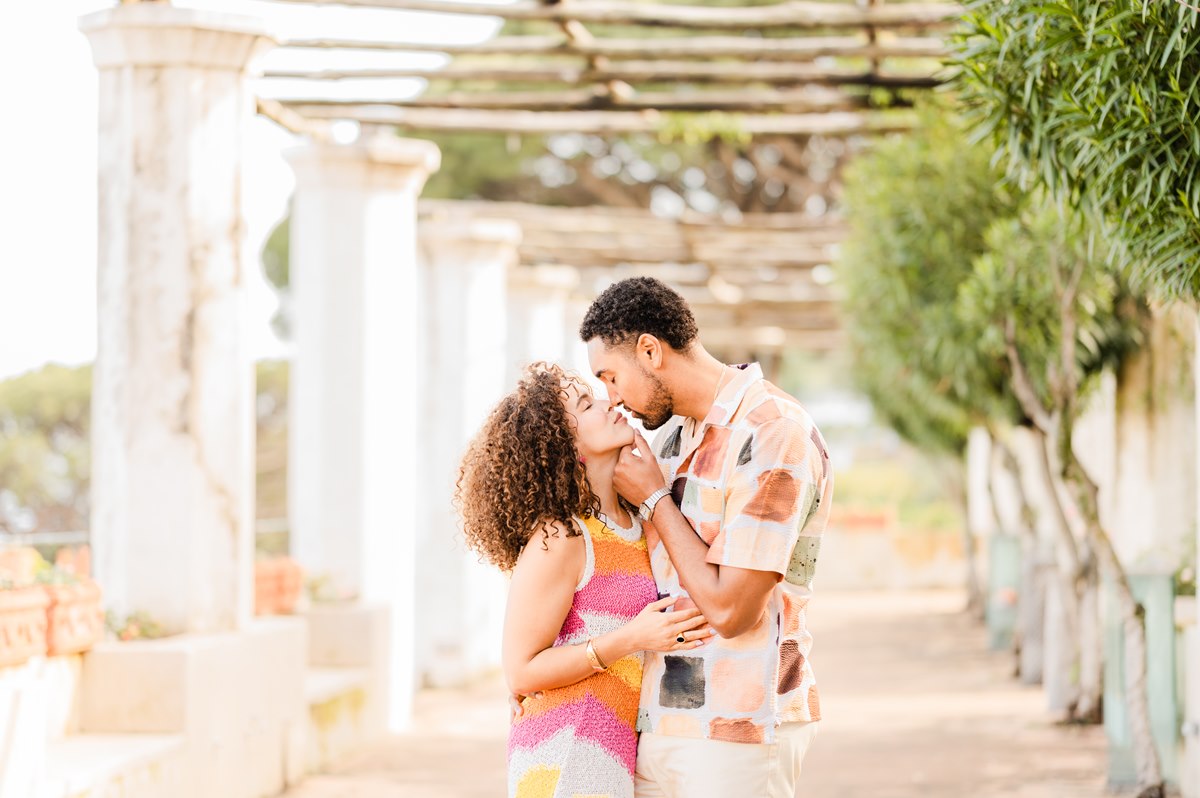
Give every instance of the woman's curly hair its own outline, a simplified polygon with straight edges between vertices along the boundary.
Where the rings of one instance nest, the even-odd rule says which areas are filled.
[[[599,515],[600,505],[587,480],[587,474],[576,448],[574,421],[564,406],[568,384],[575,383],[581,391],[589,390],[578,378],[556,365],[540,362],[527,367],[515,391],[499,402],[466,450],[460,468],[455,497],[467,544],[485,559],[505,571],[511,571],[526,543],[539,531],[544,542],[552,533],[554,521],[566,525],[568,537],[581,534],[571,520],[576,516],[585,518]]]

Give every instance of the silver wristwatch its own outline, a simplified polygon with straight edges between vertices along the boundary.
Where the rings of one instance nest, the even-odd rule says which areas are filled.
[[[638,511],[640,518],[644,521],[650,521],[657,504],[661,499],[670,494],[670,489],[664,486],[653,493],[639,506]]]

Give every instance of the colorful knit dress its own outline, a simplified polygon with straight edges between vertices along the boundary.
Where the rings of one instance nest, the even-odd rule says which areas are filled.
[[[609,668],[572,685],[543,692],[540,698],[526,698],[523,713],[511,726],[508,745],[508,795],[512,798],[632,798],[637,741],[636,727],[642,672],[642,656],[639,652],[609,664]],[[596,518],[576,521],[584,529],[586,564],[570,610],[554,645],[576,645],[624,625],[658,597],[644,537],[637,519],[630,530],[613,529]]]

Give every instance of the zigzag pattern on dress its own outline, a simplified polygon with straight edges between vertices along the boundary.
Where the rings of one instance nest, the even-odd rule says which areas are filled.
[[[508,743],[508,793],[511,798],[632,798],[637,745],[636,722],[642,675],[642,657],[638,653],[611,664],[608,670],[566,687],[545,691],[539,699],[525,699],[523,715],[512,724]],[[612,529],[596,518],[577,521],[584,533],[587,556],[583,580],[576,590],[571,608],[554,645],[575,645],[624,625],[658,596],[640,524],[628,530]]]

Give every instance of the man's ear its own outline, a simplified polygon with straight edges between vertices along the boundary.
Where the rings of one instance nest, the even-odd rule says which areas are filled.
[[[655,369],[661,367],[664,353],[662,344],[655,336],[648,334],[642,334],[638,339],[635,345],[635,355],[638,361],[645,366]]]

